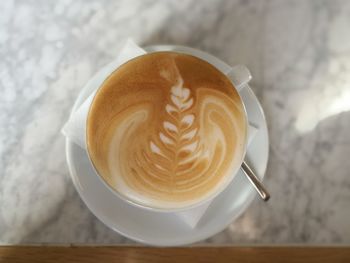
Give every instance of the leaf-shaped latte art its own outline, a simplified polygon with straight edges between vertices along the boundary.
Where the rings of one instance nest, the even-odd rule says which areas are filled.
[[[151,154],[149,154],[147,159],[141,157],[140,164],[144,161],[149,161],[151,158],[153,163],[155,163],[157,168],[167,172],[168,176],[173,177],[181,175],[182,167],[184,164],[194,160],[194,154],[201,156],[201,151],[198,149],[199,145],[199,139],[197,133],[198,130],[195,125],[195,119],[194,114],[191,113],[190,110],[194,103],[189,90],[183,86],[183,80],[180,78],[177,85],[173,86],[170,90],[170,97],[169,104],[166,104],[165,109],[165,119],[162,126],[163,130],[159,134],[159,141],[157,142],[150,140],[150,148]],[[157,154],[172,162],[167,163],[163,162],[157,163],[159,159],[153,155]],[[170,187],[173,187],[168,190],[173,191],[176,187],[175,183]]]
[[[245,124],[243,108],[238,95],[227,78],[210,65],[194,57],[167,52],[144,55],[141,62],[134,60],[121,67],[106,83],[101,92],[97,94],[92,109],[88,129],[88,146],[91,157],[98,171],[107,182],[119,192],[135,202],[163,208],[178,207],[195,203],[214,192],[229,179],[234,168],[239,163],[245,138]],[[139,76],[140,80],[136,81],[134,76]]]

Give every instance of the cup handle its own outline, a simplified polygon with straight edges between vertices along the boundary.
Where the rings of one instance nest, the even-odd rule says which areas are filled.
[[[244,86],[244,85],[248,83],[252,78],[251,74],[249,70],[246,66],[242,65],[236,65],[238,66],[234,66],[227,74],[227,75],[232,81],[237,90],[240,91]]]

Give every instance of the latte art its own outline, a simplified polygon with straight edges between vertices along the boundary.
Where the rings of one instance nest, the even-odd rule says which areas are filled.
[[[173,208],[182,207],[199,202],[214,193],[232,178],[234,171],[240,164],[246,138],[246,122],[243,107],[239,96],[229,80],[222,73],[206,62],[192,56],[170,52],[156,52],[133,59],[120,67],[104,82],[94,99],[88,116],[87,131],[88,150],[92,161],[100,176],[113,188],[128,199],[143,205],[160,208]]]

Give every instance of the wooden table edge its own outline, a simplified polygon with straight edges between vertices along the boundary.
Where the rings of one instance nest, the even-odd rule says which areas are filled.
[[[290,246],[205,246],[173,247],[167,248],[136,246],[100,246],[92,245],[86,246],[68,245],[17,245],[15,246],[0,246],[0,262],[129,262],[190,262],[249,262],[253,263],[258,262],[281,262],[285,263],[292,262],[328,262],[350,262],[350,246],[345,245],[341,246],[300,246],[296,245]]]

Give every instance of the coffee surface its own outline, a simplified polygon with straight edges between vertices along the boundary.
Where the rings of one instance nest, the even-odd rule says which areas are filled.
[[[203,200],[225,185],[232,177],[240,164],[246,138],[246,123],[243,105],[237,92],[228,78],[209,63],[193,56],[172,52],[155,52],[138,57],[122,65],[108,77],[97,92],[90,109],[87,124],[87,140],[89,155],[100,176],[113,188],[128,199],[143,205],[159,208],[177,208],[187,206]]]

